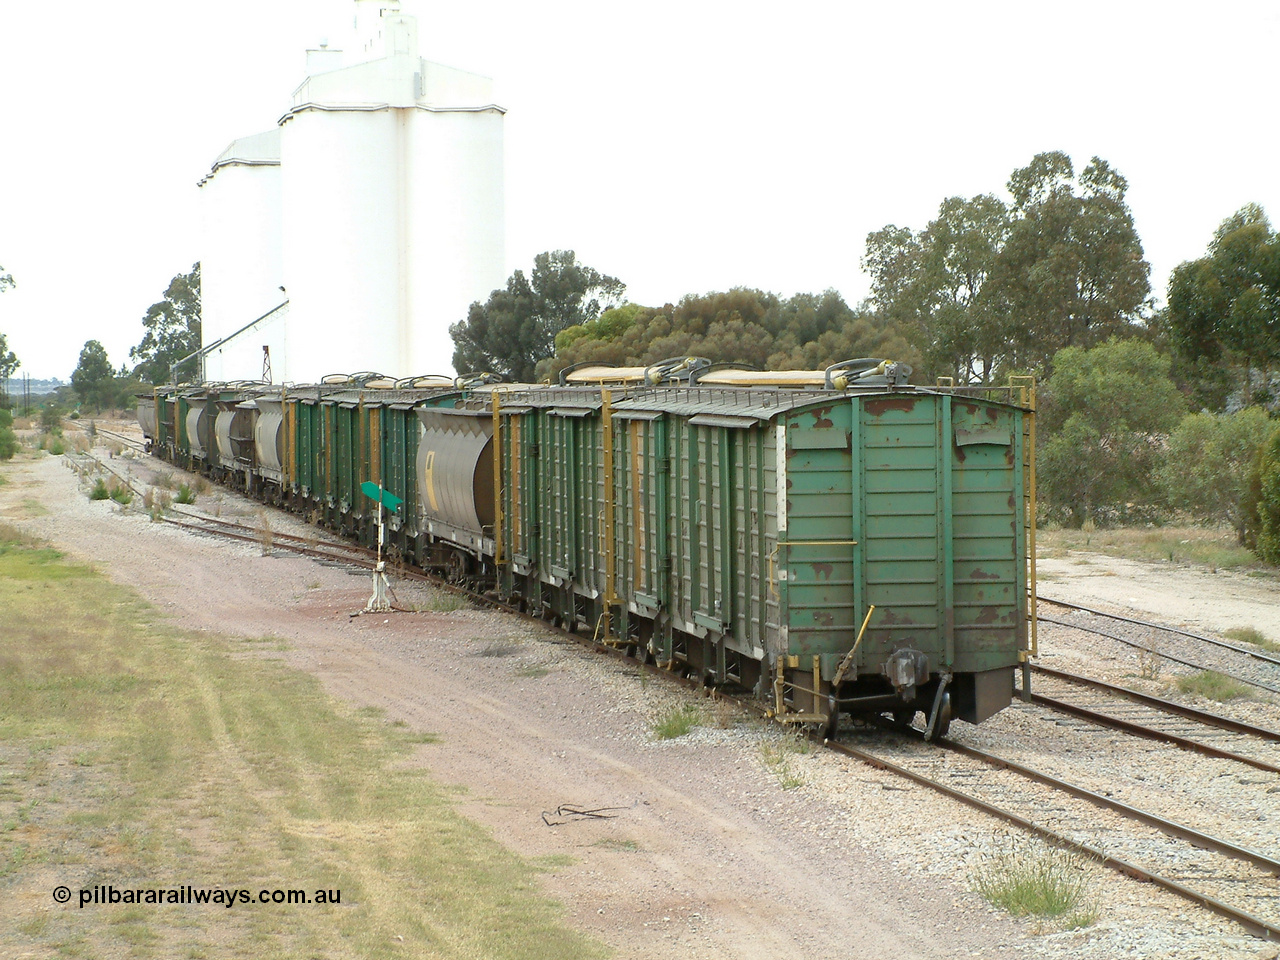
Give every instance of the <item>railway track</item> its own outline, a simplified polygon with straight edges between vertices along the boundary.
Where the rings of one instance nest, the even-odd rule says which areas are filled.
[[[1245,849],[1137,808],[1108,807],[1087,796],[1089,792],[1050,776],[973,748],[943,739],[943,751],[927,750],[906,757],[844,743],[828,743],[826,747],[960,801],[1038,836],[1054,846],[1078,850],[1109,869],[1152,884],[1236,922],[1253,935],[1280,941],[1280,895],[1276,880],[1280,864],[1268,854]],[[1054,787],[1053,803],[1047,804],[1038,784]]]
[[[371,570],[376,562],[376,551],[353,544],[316,537],[304,537],[285,533],[261,526],[252,526],[171,506],[164,512],[156,512],[155,520],[197,533],[260,545],[265,548],[285,550],[309,557],[365,567]],[[89,453],[67,455],[83,465],[79,468],[83,473],[84,465],[92,464],[91,468],[107,472],[129,489],[134,497],[142,497],[145,492],[134,479],[100,457]]]
[[[1032,672],[1050,683],[1050,695],[1043,694],[1044,683],[1037,684],[1030,695],[1032,703],[1103,726],[1160,742],[1169,743],[1206,756],[1235,761],[1267,772],[1280,773],[1280,761],[1275,744],[1280,743],[1280,732],[1218,715],[1094,679],[1033,664]]]
[[[95,435],[105,437],[137,451],[142,453],[146,452],[145,443],[133,437],[103,428],[94,421],[74,420],[65,417],[62,422],[67,426],[80,431],[88,435]]]
[[[827,748],[936,791],[1039,836],[1051,844],[1076,849],[1109,868],[1153,884],[1234,921],[1254,935],[1280,942],[1280,859],[1268,852],[1252,849],[1114,799],[1004,757],[953,741],[939,741],[942,749],[919,740],[893,755],[886,749],[825,740]],[[372,551],[349,544],[332,543],[272,532],[273,546],[313,557],[368,568],[373,566]],[[185,511],[166,521],[193,532],[241,541],[261,542],[262,529]],[[545,621],[502,603],[417,571],[401,570],[398,575],[467,596],[472,600],[546,626]],[[592,639],[578,636],[578,641],[693,689],[701,685]],[[1244,763],[1270,772],[1280,769],[1263,761],[1253,762],[1234,750],[1221,749],[1211,755]],[[1145,729],[1141,735],[1173,741],[1182,734],[1136,723]],[[1123,730],[1114,709],[1087,719]],[[1068,683],[1085,680],[1036,667],[1038,674]],[[131,480],[95,457],[93,461],[138,492]],[[1064,702],[1038,695],[1043,706],[1058,710]],[[1196,717],[1196,722],[1227,732],[1231,728]],[[1261,738],[1273,743],[1280,734],[1263,730]],[[737,698],[739,705],[758,712],[758,705]],[[1078,704],[1069,704],[1068,712],[1090,710]],[[1256,731],[1236,730],[1238,736],[1259,736]],[[1046,804],[1046,787],[1052,799]]]
[[[1193,670],[1215,672],[1262,691],[1280,696],[1280,656],[1179,628],[1109,613],[1092,608],[1038,596],[1037,602],[1067,610],[1066,618],[1038,615],[1038,620],[1114,641],[1147,654]],[[1097,620],[1118,626],[1104,630]]]

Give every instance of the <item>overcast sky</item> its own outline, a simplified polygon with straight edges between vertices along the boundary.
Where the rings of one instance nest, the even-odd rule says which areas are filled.
[[[1272,0],[1201,2],[839,2],[743,3],[661,0],[639,3],[404,0],[403,9],[419,16],[422,56],[493,77],[505,115],[507,273],[548,249],[574,248],[582,261],[625,281],[631,300],[652,305],[741,284],[789,295],[834,287],[855,304],[869,288],[859,264],[867,234],[889,223],[921,228],[946,196],[1002,191],[1010,173],[1044,150],[1065,150],[1080,168],[1097,154],[1130,180],[1130,202],[1159,296],[1174,265],[1201,255],[1217,224],[1248,201],[1280,220],[1280,125],[1276,121],[1280,5]],[[354,6],[347,0],[220,0],[216,3],[68,0],[55,4],[0,0],[0,262],[19,286],[0,296],[0,328],[32,377],[69,377],[85,340],[99,339],[117,367],[142,337],[141,317],[174,277],[201,257],[197,181],[231,139],[274,127],[303,76],[304,50],[325,38],[338,46]]]

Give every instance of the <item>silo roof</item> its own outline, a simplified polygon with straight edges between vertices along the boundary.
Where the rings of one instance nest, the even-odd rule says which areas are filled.
[[[278,127],[264,132],[240,138],[232,142],[215,160],[208,174],[199,182],[201,186],[213,177],[219,169],[225,166],[277,166],[281,163],[280,134]]]

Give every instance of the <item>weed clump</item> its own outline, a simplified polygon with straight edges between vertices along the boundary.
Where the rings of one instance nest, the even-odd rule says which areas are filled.
[[[1011,838],[996,851],[983,855],[972,877],[974,890],[994,905],[1017,917],[1038,917],[1060,921],[1063,929],[1074,929],[1091,925],[1099,918],[1100,909],[1092,892],[1092,880],[1085,855],[1079,851],[1047,846],[1038,841]]]
[[[175,498],[176,502],[180,504],[195,504],[197,497],[195,491],[185,482],[179,485]]]
[[[89,493],[89,499],[96,501],[107,500],[110,496],[110,492],[104,479],[100,477],[95,480],[94,484]]]
[[[761,745],[760,752],[762,763],[777,779],[780,786],[786,791],[804,785],[805,777],[793,767],[792,762],[797,755],[807,755],[810,751],[810,742],[802,736],[787,735],[783,737],[767,741]]]
[[[257,535],[261,548],[262,556],[271,556],[274,544],[274,532],[271,526],[269,513],[265,509],[258,511],[259,525]]]
[[[673,739],[686,735],[701,723],[703,719],[702,711],[697,705],[689,704],[682,704],[668,710],[654,722],[651,729],[656,739],[662,740]]]
[[[1180,691],[1187,694],[1198,696],[1220,702],[1246,697],[1250,694],[1247,686],[1228,676],[1211,670],[1204,670],[1190,675],[1179,677],[1177,684]]]
[[[1163,664],[1163,658],[1159,652],[1149,647],[1143,647],[1138,650],[1137,655],[1140,676],[1144,679],[1154,681],[1159,679]]]

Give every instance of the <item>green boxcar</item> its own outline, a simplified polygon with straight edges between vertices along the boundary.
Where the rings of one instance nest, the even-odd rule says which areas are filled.
[[[574,624],[599,631],[604,613],[617,633],[661,661],[719,682],[736,681],[771,695],[778,713],[805,722],[833,722],[839,711],[890,712],[901,719],[938,707],[940,728],[953,714],[976,723],[1009,703],[1014,669],[1028,649],[1025,410],[1008,402],[944,391],[898,389],[889,391],[667,390],[619,392],[604,414],[600,391],[552,389],[508,397],[501,427],[502,533],[507,590]],[[611,459],[603,456],[606,430],[611,436]]]

